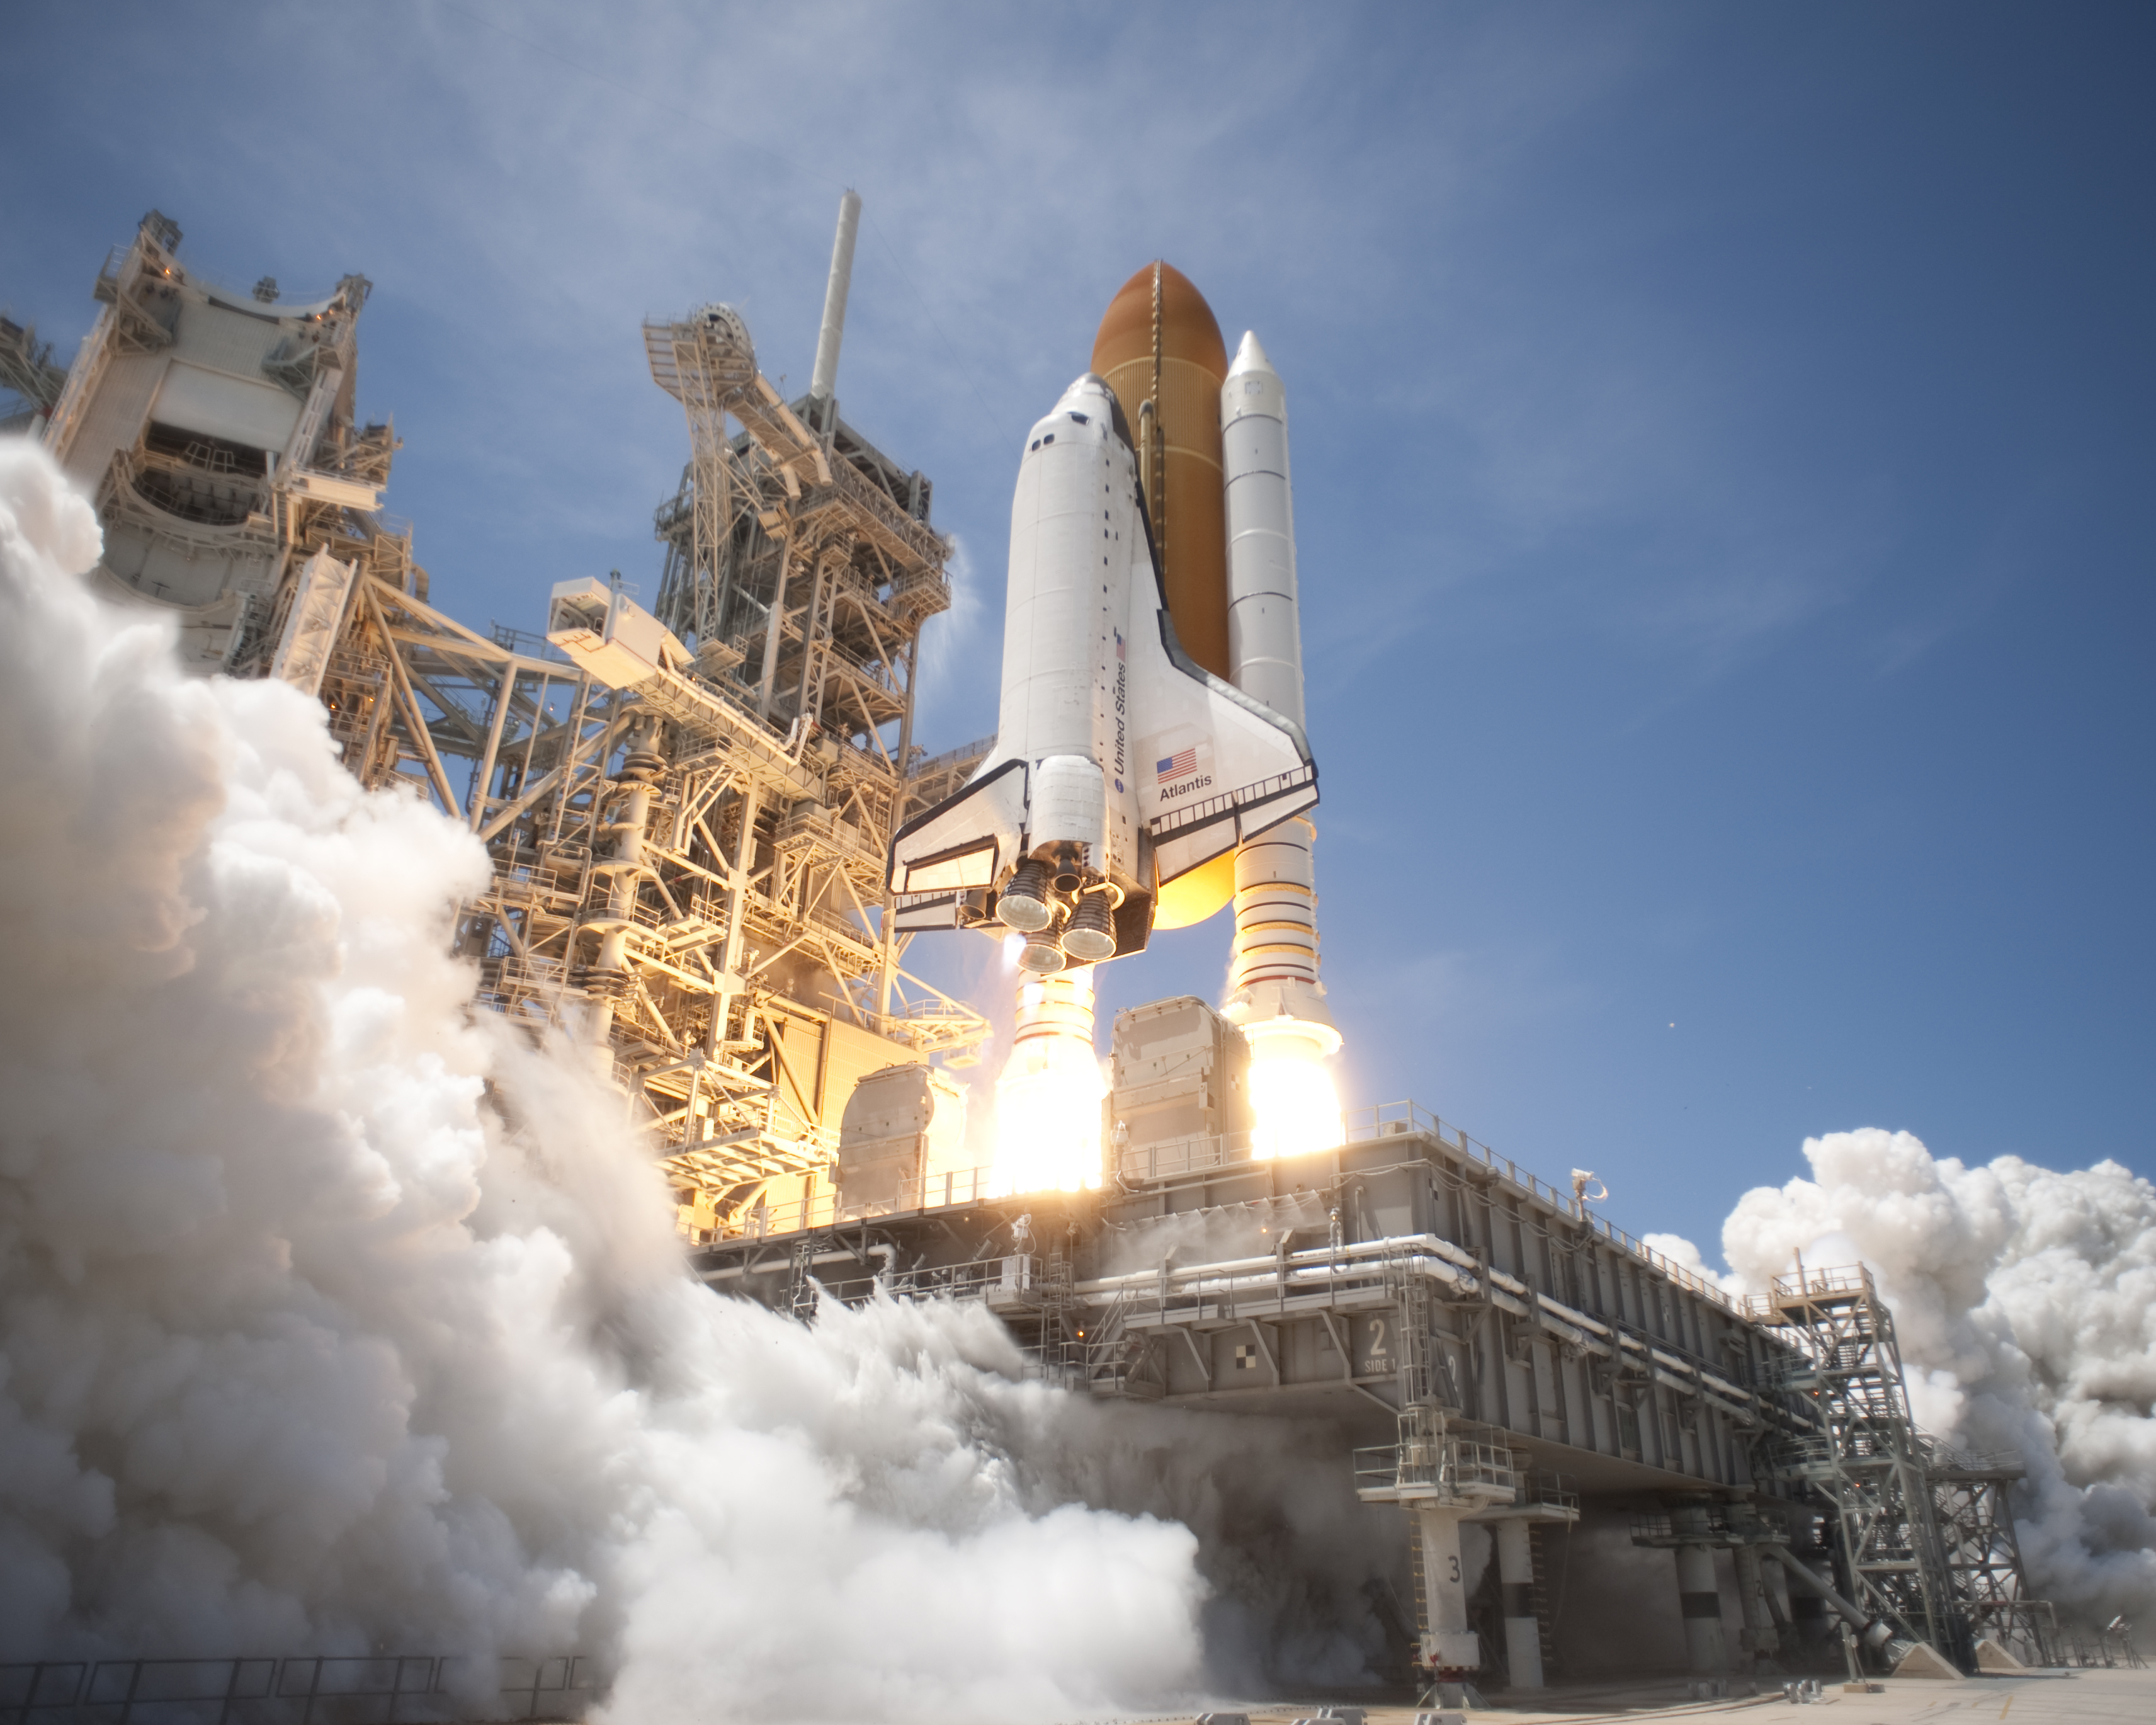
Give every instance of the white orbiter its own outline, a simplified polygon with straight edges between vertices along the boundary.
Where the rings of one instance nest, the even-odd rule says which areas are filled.
[[[1031,429],[1014,498],[998,727],[994,746],[961,792],[902,826],[894,839],[888,879],[900,931],[999,924],[1029,936],[1020,963],[1036,973],[1102,960],[1145,947],[1158,887],[1317,802],[1317,769],[1299,724],[1195,665],[1178,644],[1160,580],[1128,428],[1107,385],[1087,373]]]

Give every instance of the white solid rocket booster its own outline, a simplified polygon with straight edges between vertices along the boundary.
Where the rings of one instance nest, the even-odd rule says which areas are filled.
[[[1221,408],[1227,535],[1229,653],[1234,685],[1301,728],[1305,720],[1285,389],[1253,332],[1245,334],[1222,388]],[[1335,1053],[1342,1042],[1323,999],[1315,917],[1314,827],[1299,814],[1240,844],[1235,856],[1235,930],[1225,1014],[1255,1043],[1276,1038],[1304,1043],[1319,1057]]]

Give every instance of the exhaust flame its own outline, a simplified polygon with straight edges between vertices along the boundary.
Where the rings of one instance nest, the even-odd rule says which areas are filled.
[[[1346,1137],[1334,1081],[1313,1045],[1298,1038],[1272,1038],[1255,1042],[1249,1076],[1250,1098],[1255,1117],[1252,1153],[1255,1160],[1266,1160],[1296,1156],[1338,1145]]]
[[[1093,1045],[1094,994],[1091,968],[1079,967],[1043,977],[1027,976],[1019,984],[1014,1045],[997,1086],[997,1142],[991,1181],[991,1194],[1000,1196],[1040,1191],[1098,1189],[1102,1181],[1101,1105],[1106,1086]]]

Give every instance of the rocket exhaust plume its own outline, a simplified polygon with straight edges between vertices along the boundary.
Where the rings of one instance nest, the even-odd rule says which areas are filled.
[[[883,1304],[801,1325],[709,1293],[683,1273],[660,1182],[576,1049],[536,1048],[471,1003],[472,972],[446,952],[454,903],[488,878],[478,841],[407,796],[366,794],[336,762],[321,707],[287,685],[183,678],[164,621],[105,610],[73,578],[99,554],[95,518],[39,450],[0,439],[0,927],[9,963],[0,1017],[0,1659],[381,1651],[589,1655],[613,1677],[612,1716],[665,1723],[730,1714],[814,1720],[1070,1718],[1185,1692],[1200,1672],[1199,1542],[1182,1525],[1073,1504],[1070,1430],[1106,1455],[1126,1425],[1022,1379],[1016,1350],[983,1309]]]
[[[1013,1047],[996,1086],[996,1144],[991,1193],[998,1196],[1040,1191],[1098,1189],[1102,1181],[1101,1113],[1106,1086],[1095,1047],[1095,992],[1091,967],[1081,965],[1045,975],[1024,973],[1019,986]]]

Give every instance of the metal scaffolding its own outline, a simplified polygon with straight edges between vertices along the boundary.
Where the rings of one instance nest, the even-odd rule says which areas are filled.
[[[899,506],[887,485],[891,465],[839,426],[812,434],[757,369],[746,326],[729,307],[645,330],[656,380],[685,403],[693,449],[685,491],[659,513],[669,555],[659,617],[690,658],[608,687],[542,639],[500,629],[484,639],[385,582],[362,582],[323,688],[354,770],[370,783],[408,778],[477,831],[496,862],[490,889],[466,907],[460,946],[480,961],[482,999],[516,1019],[560,1028],[602,1052],[674,1183],[685,1229],[706,1239],[740,1228],[755,1206],[827,1188],[839,1114],[856,1078],[894,1061],[966,1055],[988,1032],[983,1018],[903,970],[905,943],[883,923],[884,857],[895,826],[968,769],[967,751],[925,762],[911,742],[919,625],[948,603],[944,541]],[[617,579],[611,592],[586,583],[602,614],[629,612]],[[925,511],[928,485],[916,475],[907,495]],[[557,600],[565,627],[580,599]]]
[[[713,305],[679,322],[646,324],[644,333],[654,379],[685,406],[692,452],[681,491],[657,511],[656,526],[669,551],[655,614],[696,652],[699,670],[766,717],[788,723],[805,714],[877,755],[896,783],[911,755],[917,640],[922,623],[949,607],[946,542],[927,525],[932,486],[921,472],[905,472],[843,423],[832,398],[786,403],[757,367],[747,326],[733,308]]]
[[[0,433],[28,430],[57,403],[66,384],[66,367],[54,364],[50,343],[39,341],[35,328],[18,324],[3,311],[0,311],[0,388],[20,398],[20,406],[10,411],[0,411]]]
[[[1965,1671],[1977,1668],[1976,1641],[1987,1636],[2021,1650],[2034,1662],[2051,1662],[2049,1607],[2030,1599],[2005,1492],[2025,1472],[2018,1455],[1964,1455],[1920,1430],[1911,1416],[1893,1322],[1866,1266],[1807,1271],[1800,1264],[1794,1276],[1776,1278],[1758,1315],[1795,1341],[1796,1351],[1775,1361],[1768,1389],[1808,1408],[1817,1425],[1811,1435],[1774,1432],[1762,1443],[1763,1472],[1818,1496],[1835,1527],[1834,1561],[1848,1597],[1909,1640],[1928,1642]]]
[[[911,742],[919,629],[950,601],[926,477],[901,470],[843,423],[829,394],[788,407],[760,372],[739,314],[717,305],[645,331],[654,377],[685,407],[692,454],[680,493],[658,513],[667,557],[660,613],[694,654],[626,685],[592,673],[541,634],[472,629],[432,606],[408,528],[382,512],[397,436],[354,418],[357,329],[369,284],[348,275],[322,300],[287,304],[268,277],[237,292],[181,265],[177,224],[153,211],[98,272],[99,317],[64,375],[32,331],[0,319],[0,383],[23,398],[49,449],[98,502],[106,556],[90,579],[112,598],[178,611],[183,658],[198,670],[283,680],[322,700],[342,761],[368,788],[408,790],[470,826],[494,861],[489,886],[460,909],[458,949],[477,962],[480,1000],[535,1031],[563,1031],[611,1076],[672,1180],[685,1230],[722,1239],[756,1204],[815,1201],[855,1080],[893,1062],[965,1058],[988,1032],[982,1017],[909,974],[883,917],[883,860],[894,827],[963,779],[983,745],[927,759]]]

